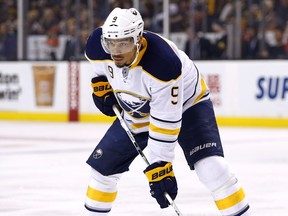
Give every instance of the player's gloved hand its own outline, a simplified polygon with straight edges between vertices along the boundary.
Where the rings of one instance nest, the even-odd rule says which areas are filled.
[[[156,199],[161,208],[165,208],[169,206],[169,203],[165,197],[164,193],[167,192],[173,200],[176,198],[177,192],[178,190],[177,183],[172,167],[172,163],[170,162],[156,162],[147,167],[144,171],[148,179],[149,183],[151,196]]]
[[[92,81],[91,85],[93,89],[93,93],[92,95],[94,102],[94,103],[99,110],[104,114],[110,116],[115,116],[115,114],[112,108],[112,107],[114,104],[118,104],[114,94],[113,91],[113,90],[105,76],[98,76],[100,77],[96,77],[92,78],[91,83]]]

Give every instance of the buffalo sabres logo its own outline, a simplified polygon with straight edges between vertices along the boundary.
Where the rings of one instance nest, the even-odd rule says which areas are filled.
[[[95,159],[99,159],[103,154],[103,150],[99,148],[95,150],[93,154],[93,158]]]
[[[150,109],[149,102],[150,102],[148,98],[145,98],[138,95],[133,95],[128,93],[122,92],[117,92],[116,94],[119,102],[122,108],[130,115],[135,118],[145,118],[149,116]]]

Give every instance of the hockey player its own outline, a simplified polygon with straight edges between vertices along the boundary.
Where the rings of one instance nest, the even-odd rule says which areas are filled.
[[[107,18],[103,26],[95,29],[88,39],[85,54],[92,65],[93,74],[92,76],[93,100],[98,109],[108,116],[116,116],[111,106],[118,103],[121,108],[124,120],[133,134],[141,149],[147,148],[147,154],[150,165],[144,170],[148,180],[152,197],[156,199],[161,208],[167,208],[169,204],[164,195],[166,191],[174,201],[177,194],[177,184],[172,167],[175,145],[179,144],[191,169],[196,171],[198,178],[210,191],[215,203],[222,215],[232,216],[249,215],[249,205],[243,189],[224,157],[222,146],[216,122],[212,104],[209,98],[209,90],[196,66],[183,51],[179,50],[174,43],[154,33],[144,31],[144,23],[138,11],[134,8],[128,9],[115,8]],[[130,165],[137,155],[136,151],[129,138],[121,126],[117,118],[96,147],[87,161],[92,168],[85,206],[90,216],[108,215],[117,196],[117,183],[124,172],[128,171]]]

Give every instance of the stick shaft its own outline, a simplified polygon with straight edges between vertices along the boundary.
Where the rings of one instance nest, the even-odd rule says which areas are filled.
[[[124,129],[131,141],[138,153],[143,159],[147,166],[151,165],[150,164],[142,150],[139,146],[130,130],[126,124],[123,118],[122,117],[120,112],[116,105],[113,105],[113,111],[114,111],[116,115],[119,120],[122,127]],[[179,216],[183,216],[182,214],[175,203],[172,199],[168,193],[164,193],[165,197],[169,203],[174,209],[177,215]]]
[[[150,164],[143,152],[139,146],[130,130],[124,121],[124,120],[121,115],[117,107],[114,104],[113,108],[113,112],[114,111],[116,115],[119,120],[122,127],[125,131],[129,137],[131,141],[138,153],[143,159],[148,167]]]

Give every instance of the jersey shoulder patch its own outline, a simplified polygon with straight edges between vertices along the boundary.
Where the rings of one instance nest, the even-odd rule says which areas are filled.
[[[181,61],[172,48],[163,38],[156,34],[151,32],[144,32],[143,36],[147,41],[147,48],[145,53],[144,53],[143,57],[139,63],[143,68],[146,71],[154,77],[163,81],[169,81],[173,79],[177,79],[181,75],[182,65]]]
[[[101,42],[102,28],[100,27],[98,28],[97,28],[92,32],[87,40],[85,50],[86,56],[91,60],[102,60],[111,59],[111,56],[105,52],[101,44]]]

